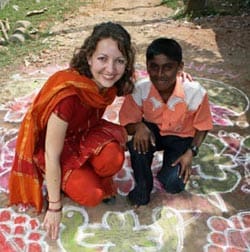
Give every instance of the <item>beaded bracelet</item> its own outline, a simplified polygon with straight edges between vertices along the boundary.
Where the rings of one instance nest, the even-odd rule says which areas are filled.
[[[47,211],[54,212],[61,212],[62,208],[62,205],[60,208],[54,209],[48,208]]]
[[[50,201],[48,197],[47,196],[47,201],[50,203],[57,203],[61,201],[61,197],[59,200],[55,201]]]

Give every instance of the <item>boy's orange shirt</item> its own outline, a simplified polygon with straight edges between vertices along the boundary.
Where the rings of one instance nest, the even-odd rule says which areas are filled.
[[[120,124],[124,126],[130,123],[134,123],[142,121],[142,117],[147,121],[157,124],[160,130],[160,135],[174,135],[182,137],[193,137],[196,130],[202,131],[211,130],[213,126],[212,123],[212,119],[207,92],[198,82],[188,82],[182,83],[180,78],[178,77],[174,91],[166,103],[163,100],[157,90],[148,78],[141,80],[136,83],[134,92],[130,95],[126,96],[120,110],[119,115]]]

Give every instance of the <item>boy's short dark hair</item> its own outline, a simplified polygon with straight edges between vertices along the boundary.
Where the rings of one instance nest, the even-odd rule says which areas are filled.
[[[174,39],[164,38],[166,37],[162,37],[152,41],[149,45],[146,52],[146,59],[147,61],[152,59],[155,56],[161,54],[163,54],[172,60],[176,61],[179,63],[183,62],[182,61],[182,49],[178,42],[177,43]]]

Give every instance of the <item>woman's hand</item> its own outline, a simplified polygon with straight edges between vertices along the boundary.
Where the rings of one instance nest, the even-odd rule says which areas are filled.
[[[55,211],[49,210],[50,208],[50,206],[46,213],[44,218],[43,227],[47,232],[48,236],[53,240],[55,240],[58,238],[60,223],[62,218],[62,214],[61,210],[59,211]],[[51,205],[51,209],[57,209],[52,207]],[[61,208],[56,208],[59,209]]]
[[[183,71],[180,73],[180,76],[182,79],[184,83],[187,79],[189,81],[193,81],[193,79],[191,75],[190,74]]]

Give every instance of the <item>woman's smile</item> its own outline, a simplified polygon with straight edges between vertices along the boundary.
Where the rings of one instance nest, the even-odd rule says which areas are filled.
[[[98,42],[97,47],[95,51],[91,57],[89,57],[88,62],[94,80],[97,84],[100,89],[105,88],[110,88],[121,78],[125,71],[126,64],[126,60],[123,55],[121,51],[119,50],[117,42],[110,38],[106,38],[108,39],[103,39]]]

